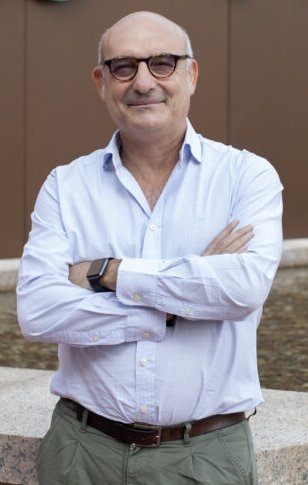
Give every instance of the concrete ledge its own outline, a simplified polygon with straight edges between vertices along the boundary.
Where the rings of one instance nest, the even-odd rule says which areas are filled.
[[[284,240],[282,260],[281,258],[280,267],[291,267],[304,266],[308,265],[308,240],[306,237],[301,239],[292,239]]]
[[[0,484],[29,485],[37,485],[35,474],[35,458],[40,441],[48,428],[52,411],[58,398],[49,394],[49,382],[53,372],[48,371],[0,367],[0,408],[2,419],[0,423]],[[259,474],[259,485],[295,485],[308,484],[308,412],[308,393],[264,390],[266,403],[259,408],[257,416],[251,419],[257,455]],[[308,239],[284,240],[284,248],[280,268],[308,266]],[[0,292],[14,291],[16,286],[19,258],[0,260]]]
[[[51,414],[58,398],[49,394],[49,384],[53,372],[49,371],[0,367],[0,411],[2,418],[0,422],[0,483],[13,484],[37,485],[35,474],[35,458],[40,441],[48,429]],[[308,483],[308,393],[304,393],[264,390],[265,404],[259,407],[257,415],[250,420],[252,428],[257,455],[260,485],[302,485]]]
[[[19,258],[12,259],[0,259],[0,291],[5,291],[14,290],[16,286],[17,282],[17,278],[19,265]]]
[[[250,420],[256,449],[259,474],[259,485],[299,485],[308,484],[308,412],[308,393],[301,392],[270,390],[263,390],[265,401],[258,409],[257,415]]]
[[[0,411],[2,418],[0,422],[0,483],[11,484],[37,485],[35,466],[35,459],[40,441],[48,429],[51,415],[57,399],[49,393],[49,384],[53,372],[49,371],[0,367]]]

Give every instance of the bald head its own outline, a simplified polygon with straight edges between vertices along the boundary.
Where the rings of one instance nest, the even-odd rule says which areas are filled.
[[[125,16],[103,33],[99,48],[99,64],[93,70],[93,77],[102,100],[105,104],[110,115],[121,134],[122,144],[125,137],[126,142],[133,139],[139,143],[141,134],[154,137],[161,143],[163,136],[166,140],[175,139],[182,139],[186,126],[191,96],[194,94],[198,76],[198,65],[192,54],[189,39],[184,29],[168,19],[156,13],[145,11],[141,11]],[[167,75],[160,75],[161,69],[167,69]],[[124,72],[124,78],[118,76]],[[152,70],[154,64],[154,75]]]
[[[149,43],[151,39],[164,35],[173,38],[179,49],[193,58],[193,54],[190,40],[186,31],[174,22],[159,14],[148,11],[138,11],[130,14],[122,18],[104,32],[101,37],[98,50],[98,60],[99,64],[105,59],[109,58],[114,56],[113,51],[119,43],[123,43],[129,34],[130,40],[135,39],[135,43],[136,47],[141,39],[141,28],[143,32],[142,46],[145,47]],[[121,53],[121,55],[133,55],[129,51]],[[148,37],[146,45],[146,40],[144,36],[145,31]]]

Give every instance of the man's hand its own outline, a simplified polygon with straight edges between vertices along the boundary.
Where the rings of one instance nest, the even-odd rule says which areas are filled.
[[[238,219],[229,223],[213,240],[206,249],[200,256],[208,256],[212,255],[241,253],[245,251],[247,243],[254,237],[253,229],[253,225],[248,225],[235,231],[234,230],[239,223]],[[167,313],[167,321],[173,318],[174,315]]]
[[[229,223],[213,240],[201,255],[202,256],[207,256],[212,255],[241,253],[245,251],[247,243],[254,237],[253,229],[253,225],[248,225],[235,231],[234,230],[239,223],[238,219]]]

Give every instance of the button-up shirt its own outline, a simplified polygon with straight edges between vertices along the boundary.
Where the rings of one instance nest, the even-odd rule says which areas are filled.
[[[32,216],[32,229],[21,260],[18,288],[18,316],[23,333],[29,340],[59,343],[59,367],[52,380],[51,392],[79,402],[92,411],[118,421],[169,425],[203,418],[209,415],[249,410],[262,401],[257,368],[256,335],[263,304],[269,292],[281,254],[282,242],[281,219],[282,208],[280,180],[274,168],[268,161],[249,152],[206,139],[196,133],[188,121],[186,135],[176,164],[153,210],[149,206],[144,194],[134,177],[122,164],[119,153],[120,133],[115,133],[108,146],[53,170],[41,189]],[[68,280],[69,265],[103,257],[122,258],[118,273],[116,292],[98,293],[77,286]],[[255,234],[244,253],[200,256],[211,241],[234,218],[240,220],[240,225],[253,224]],[[166,327],[166,313],[178,315],[174,327]]]

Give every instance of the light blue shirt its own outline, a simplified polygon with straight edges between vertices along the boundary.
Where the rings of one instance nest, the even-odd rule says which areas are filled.
[[[197,134],[188,122],[186,134],[178,161],[152,212],[135,178],[121,163],[118,149],[119,135],[115,134],[107,147],[53,170],[40,191],[32,217],[33,225],[21,262],[18,289],[18,316],[23,333],[29,340],[59,343],[59,368],[52,379],[51,392],[79,402],[95,412],[114,420],[168,425],[203,418],[209,415],[249,410],[262,401],[257,369],[256,334],[263,304],[268,294],[281,256],[282,242],[281,216],[282,212],[281,184],[277,173],[268,161],[251,153],[208,140]],[[68,265],[93,258],[114,257],[123,259],[119,269],[116,293],[95,293],[72,284],[68,279]],[[207,256],[200,256],[216,235],[233,219],[239,219],[242,226],[252,223],[255,234],[245,253]],[[166,312],[178,315],[175,327],[166,327]]]

